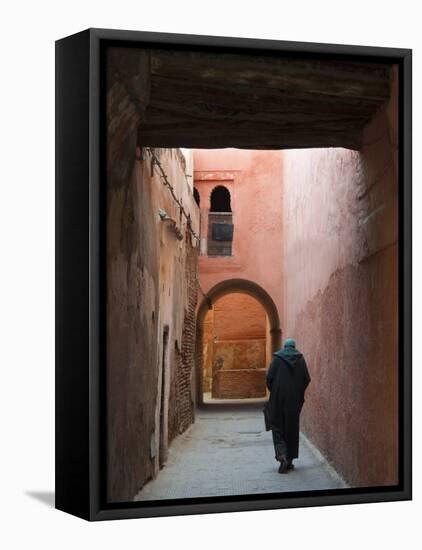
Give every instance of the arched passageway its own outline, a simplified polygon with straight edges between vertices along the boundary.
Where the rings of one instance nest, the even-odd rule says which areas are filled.
[[[241,293],[230,293],[218,299],[208,312],[204,320],[203,343],[203,380],[202,389],[204,396],[204,402],[216,399],[232,399],[265,398],[267,394],[266,381],[265,377],[271,354],[269,347],[269,325],[267,316],[264,308],[254,297]]]
[[[207,292],[200,305],[197,312],[196,335],[196,400],[198,405],[203,404],[203,373],[204,369],[203,358],[204,332],[204,322],[208,312],[218,300],[230,294],[240,293],[250,296],[259,302],[264,309],[267,316],[269,327],[269,348],[271,353],[279,349],[281,342],[281,332],[279,315],[275,304],[270,295],[259,285],[251,281],[243,279],[228,279],[217,284]]]

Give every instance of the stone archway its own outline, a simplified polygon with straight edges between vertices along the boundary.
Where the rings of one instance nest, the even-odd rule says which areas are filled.
[[[277,308],[270,295],[258,284],[245,279],[228,279],[218,283],[208,291],[200,304],[197,312],[196,333],[196,370],[195,374],[196,390],[196,404],[200,406],[203,402],[203,394],[202,390],[203,382],[203,341],[204,323],[205,317],[208,311],[217,300],[228,294],[235,293],[241,293],[246,294],[256,299],[263,307],[268,317],[270,327],[271,351],[274,352],[281,347],[281,333],[280,320]]]

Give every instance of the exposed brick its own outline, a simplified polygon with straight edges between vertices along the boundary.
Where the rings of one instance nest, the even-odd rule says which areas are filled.
[[[239,398],[250,398],[265,397],[266,393],[265,379],[266,369],[255,370],[251,369],[245,369],[243,370],[221,370],[215,374],[216,382],[213,388],[212,397],[232,399]]]

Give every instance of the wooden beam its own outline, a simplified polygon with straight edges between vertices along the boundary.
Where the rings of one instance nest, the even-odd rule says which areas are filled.
[[[129,60],[121,52],[111,60],[114,74],[131,102],[136,104],[136,111],[139,116],[139,143],[156,147],[232,147],[266,149],[274,149],[313,147],[346,147],[356,149],[360,147],[363,128],[389,96],[390,86],[390,65],[315,59],[301,59],[276,55],[259,56],[186,51],[154,50],[133,50],[128,54]],[[122,102],[120,97],[120,118]]]

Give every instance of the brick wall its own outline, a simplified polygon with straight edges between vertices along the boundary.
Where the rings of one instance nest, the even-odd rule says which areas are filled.
[[[266,341],[264,337],[263,339],[252,339],[230,340],[217,341],[214,346],[214,359],[219,358],[223,359],[223,364],[222,368],[225,370],[238,369],[254,369],[265,368],[265,353]]]
[[[224,296],[214,304],[214,332],[217,336],[218,340],[228,340],[260,338],[265,338],[266,328],[266,314],[261,304],[249,295],[239,293],[235,293]]]
[[[195,369],[195,343],[196,321],[197,289],[197,267],[198,249],[191,247],[186,247],[185,277],[188,299],[188,306],[185,310],[182,333],[182,341],[175,346],[175,372],[173,388],[173,394],[170,394],[169,407],[169,442],[178,434],[183,432],[194,420],[194,403],[192,381]]]
[[[213,392],[213,397],[229,399],[244,398],[252,398],[265,397],[266,393],[265,379],[266,369],[259,369],[255,370],[247,369],[237,370],[222,370],[216,373],[215,378],[215,392]]]
[[[223,297],[214,304],[213,309],[208,312],[204,325],[204,355],[203,359],[204,375],[203,391],[211,391],[212,397],[219,398],[236,398],[259,397],[265,396],[266,392],[265,382],[266,356],[266,339],[267,323],[265,311],[260,303],[249,295],[238,293],[234,293]],[[242,371],[238,375],[235,371]]]

